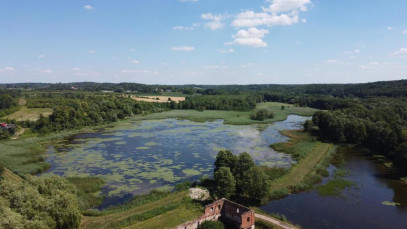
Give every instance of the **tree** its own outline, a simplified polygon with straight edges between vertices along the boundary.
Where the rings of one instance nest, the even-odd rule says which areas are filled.
[[[263,121],[266,119],[273,118],[274,116],[275,115],[271,112],[270,112],[266,109],[260,109],[250,115],[250,118],[254,120]]]
[[[220,167],[219,170],[214,173],[215,187],[215,195],[219,198],[229,198],[233,195],[234,195],[236,187],[236,183],[234,178],[231,172],[229,167]]]
[[[215,167],[214,172],[215,172],[220,169],[218,168],[225,167],[229,167],[231,172],[234,174],[236,169],[237,161],[237,157],[234,155],[233,155],[231,151],[227,150],[221,150],[217,155],[215,163]]]
[[[256,166],[247,171],[244,175],[244,183],[245,185],[244,190],[248,197],[253,200],[260,200],[263,198],[267,197],[269,193],[270,182],[268,176],[264,173],[262,169],[257,166]]]
[[[236,189],[237,193],[240,193],[245,194],[247,189],[247,181],[246,183],[247,174],[250,170],[256,167],[256,166],[252,158],[248,153],[244,152],[238,156],[238,158],[235,175],[236,185]]]

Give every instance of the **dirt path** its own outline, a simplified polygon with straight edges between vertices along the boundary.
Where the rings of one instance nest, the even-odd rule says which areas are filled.
[[[312,171],[316,165],[326,154],[333,146],[330,144],[322,143],[318,143],[312,150],[307,157],[300,161],[299,164],[292,168],[288,174],[272,182],[271,187],[271,191],[276,191],[281,189],[285,187],[293,186],[302,181],[306,175]]]
[[[261,219],[274,225],[278,227],[278,228],[285,229],[298,229],[298,228],[292,225],[279,220],[271,217],[262,215],[257,213],[255,213],[255,217]]]
[[[25,128],[21,128],[15,135],[16,136],[11,137],[11,140],[15,140],[19,138],[25,131],[26,129]]]

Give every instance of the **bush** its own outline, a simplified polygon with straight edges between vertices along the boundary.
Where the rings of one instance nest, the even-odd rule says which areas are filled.
[[[223,229],[225,228],[223,224],[221,222],[217,221],[206,221],[202,223],[199,227],[199,229]]]
[[[274,114],[266,109],[260,109],[256,111],[250,115],[250,117],[252,120],[263,121],[266,119],[273,118],[274,116]]]

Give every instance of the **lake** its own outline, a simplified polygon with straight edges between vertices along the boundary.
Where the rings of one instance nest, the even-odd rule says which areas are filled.
[[[341,197],[327,197],[321,196],[315,191],[290,195],[282,199],[272,201],[260,208],[270,214],[275,213],[285,215],[289,220],[305,229],[340,229],[344,228],[373,229],[403,229],[407,228],[407,187],[403,186],[396,177],[393,177],[382,164],[377,164],[369,157],[365,155],[346,155],[344,167],[350,174],[343,178],[351,181],[355,184],[353,187],[345,189]],[[385,201],[392,203],[399,203],[399,206],[393,206],[385,205]],[[331,165],[330,172],[334,169]]]
[[[247,151],[258,164],[277,167],[290,167],[295,161],[288,155],[276,152],[268,146],[277,142],[287,141],[286,137],[280,134],[279,130],[299,129],[304,121],[309,118],[292,115],[285,120],[268,125],[247,125],[243,126],[229,125],[224,125],[222,120],[201,123],[184,120],[171,119],[133,122],[115,127],[102,129],[95,133],[83,133],[72,136],[48,148],[46,161],[52,165],[46,174],[55,174],[68,177],[77,176],[99,176],[106,180],[106,185],[102,190],[102,194],[106,196],[101,208],[114,204],[121,203],[135,195],[149,192],[153,189],[170,189],[177,183],[188,180],[194,181],[204,176],[212,176],[213,166],[217,153],[222,149],[230,149],[235,155]]]

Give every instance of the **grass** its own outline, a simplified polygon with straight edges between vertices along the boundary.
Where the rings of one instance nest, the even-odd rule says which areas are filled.
[[[130,228],[162,228],[165,224],[169,229],[184,222],[195,219],[202,214],[203,210],[201,205],[193,203],[187,196],[188,191],[183,191],[181,192],[161,194],[145,195],[144,198],[138,197],[127,205],[122,208],[121,207],[106,210],[108,214],[95,217],[84,216],[81,224],[81,228],[111,228],[124,227],[128,226]]]
[[[19,121],[25,121],[27,120],[31,121],[35,121],[38,119],[41,114],[46,117],[47,117],[52,114],[52,109],[48,108],[28,108],[25,106],[21,106],[19,110],[18,111],[6,116],[2,117],[2,119],[14,120]]]
[[[103,186],[104,186],[106,182],[100,178],[98,177],[68,177],[67,180],[76,186],[78,190],[78,199],[80,207],[82,210],[86,210],[86,209],[98,206],[102,203],[103,199],[104,198],[100,195],[100,191]]]
[[[306,133],[297,131],[287,131],[283,132],[291,138],[289,142],[278,144],[278,147],[274,147],[285,153],[292,153],[298,150],[298,154],[300,159],[296,165],[292,167],[286,175],[272,181],[270,189],[272,194],[272,198],[280,197],[294,190],[302,189],[304,188],[299,186],[306,186],[310,183],[316,182],[319,178],[318,176],[312,176],[316,174],[316,169],[320,163],[324,161],[325,157],[335,151],[335,147],[331,144],[323,143],[315,140],[313,137]]]
[[[258,109],[263,108],[273,112],[274,116],[272,119],[267,119],[263,121],[259,121],[250,119],[250,115],[252,111],[243,112],[237,111],[229,111],[207,110],[202,111],[190,110],[175,110],[164,112],[159,113],[155,113],[143,116],[135,116],[132,120],[151,120],[171,118],[182,119],[187,119],[193,121],[200,122],[211,121],[219,119],[223,119],[225,122],[225,124],[242,125],[269,123],[277,121],[282,121],[286,119],[288,115],[293,114],[304,116],[310,116],[314,114],[317,110],[316,109],[300,107],[293,107],[293,105],[280,103],[270,102],[265,103],[259,103],[257,106]],[[280,109],[283,104],[286,108],[283,110]]]

